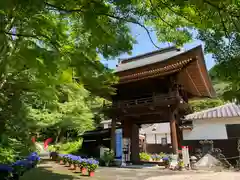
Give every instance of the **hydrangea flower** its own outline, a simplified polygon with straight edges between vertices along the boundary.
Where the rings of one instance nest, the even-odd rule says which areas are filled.
[[[99,162],[97,160],[93,159],[88,159],[87,162],[87,167],[89,172],[94,172],[98,166]]]
[[[162,160],[167,161],[170,159],[166,156],[162,158]]]
[[[11,172],[13,171],[13,168],[11,166],[4,164],[0,164],[0,171]]]

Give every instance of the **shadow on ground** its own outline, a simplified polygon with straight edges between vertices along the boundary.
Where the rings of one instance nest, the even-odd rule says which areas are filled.
[[[67,174],[63,174],[51,171],[52,170],[46,169],[49,167],[46,167],[42,166],[44,167],[39,167],[28,172],[22,177],[21,176],[20,180],[71,180],[78,179],[72,175]]]

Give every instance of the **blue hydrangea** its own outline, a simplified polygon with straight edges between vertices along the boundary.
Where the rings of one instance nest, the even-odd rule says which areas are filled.
[[[162,158],[162,160],[167,161],[170,159],[166,156]]]
[[[13,168],[11,166],[3,164],[0,164],[0,171],[12,172],[13,170]]]

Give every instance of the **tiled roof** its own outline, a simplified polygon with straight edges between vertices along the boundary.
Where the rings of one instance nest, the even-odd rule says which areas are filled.
[[[180,54],[184,52],[185,51],[175,48],[170,47],[169,50],[164,50],[166,49],[156,51],[149,53],[141,55],[131,58],[123,60],[122,59],[122,63],[118,64],[117,69],[116,67],[115,72],[119,72],[144,66],[164,61]],[[127,62],[124,62],[125,61]]]
[[[202,111],[187,115],[184,120],[190,120],[203,119],[220,118],[238,117],[240,117],[240,105],[233,103],[227,103],[227,104],[213,108],[212,108]]]

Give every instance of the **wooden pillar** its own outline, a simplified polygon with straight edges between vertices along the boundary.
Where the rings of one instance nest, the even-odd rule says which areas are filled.
[[[131,138],[132,124],[131,119],[124,119],[122,123],[123,127],[123,138]]]
[[[140,151],[139,144],[139,128],[137,124],[133,124],[132,127],[131,142],[131,159],[132,163],[137,164],[140,162],[140,158],[139,155]]]
[[[115,138],[116,139],[115,135],[116,127],[116,118],[112,118],[111,129],[111,150],[113,150],[115,154],[116,150],[116,147],[115,149],[116,144],[115,140],[116,142]]]
[[[129,154],[125,155],[125,159],[127,162],[131,161],[131,148],[132,150],[131,145],[132,147],[131,142],[132,136],[131,138],[132,124],[132,120],[130,119],[124,118],[122,122],[123,132],[123,138],[126,139],[130,140],[129,144],[130,142],[130,144],[127,145],[129,146],[124,146],[126,149],[127,147],[128,153]]]
[[[173,112],[170,111],[169,116],[170,114],[170,122],[171,136],[172,144],[173,152],[174,154],[178,154],[178,141],[177,132],[177,128],[176,119]]]
[[[176,126],[178,141],[178,146],[181,146],[181,144],[183,140],[182,130],[179,129],[181,128],[179,128],[181,124],[180,123],[181,119],[180,121],[180,117],[178,113],[177,115],[176,122]]]

